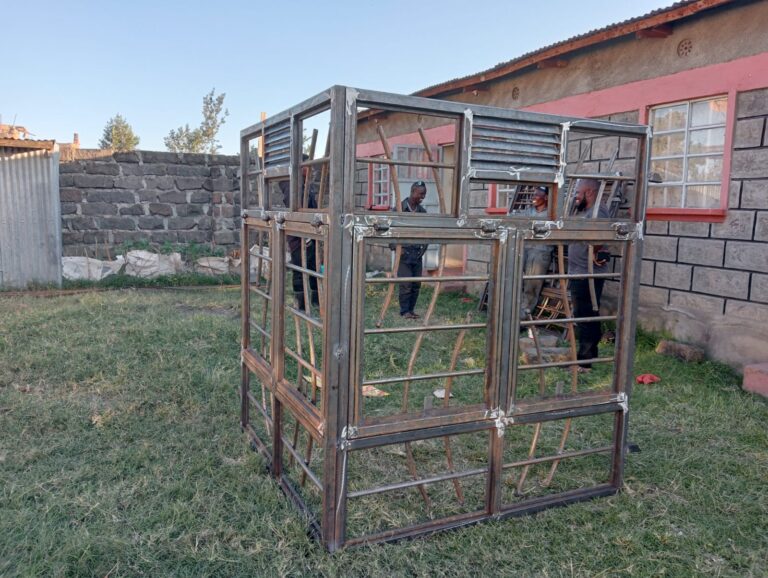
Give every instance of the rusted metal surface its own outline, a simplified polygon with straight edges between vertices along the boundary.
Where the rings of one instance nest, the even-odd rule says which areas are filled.
[[[243,263],[241,425],[290,499],[306,513],[324,546],[332,551],[344,546],[405,538],[616,493],[622,486],[645,193],[645,166],[650,137],[646,127],[584,120],[418,98],[337,86],[242,132]],[[567,146],[575,134],[637,139],[640,153],[631,176],[590,169],[588,175],[601,181],[599,198],[617,199],[620,182],[635,186],[629,212],[606,219],[573,219],[569,186],[582,163],[568,163]],[[549,191],[549,209],[543,222],[517,214],[483,215],[473,211],[472,182],[546,186]],[[383,157],[357,156],[359,121],[375,110],[413,116],[413,136],[426,152],[422,161],[394,156],[383,113],[374,136],[384,149]],[[617,312],[574,318],[568,299],[568,282],[583,278],[612,283]],[[573,242],[612,246],[616,261],[612,272],[566,273],[565,248]],[[549,319],[523,318],[519,309],[524,282],[544,280],[563,301],[562,316]],[[387,167],[390,192],[396,201],[380,212],[361,202],[355,174],[372,164]],[[576,360],[577,329],[584,321],[615,322],[616,346],[592,359]],[[434,156],[421,120],[425,116],[438,117],[454,128],[454,153],[450,161]],[[407,184],[430,174],[438,213],[401,212]],[[421,319],[409,323],[390,308],[400,285],[418,283],[425,292]],[[435,269],[398,277],[398,263],[410,245],[438,246]],[[547,242],[558,253],[550,273],[525,276],[523,264],[527,246]],[[313,131],[307,158],[302,155],[304,123],[324,112],[330,119],[325,147]],[[448,255],[482,253],[484,271],[448,267]],[[487,313],[479,313],[471,296],[458,301],[453,286],[477,294],[487,282]],[[578,372],[580,362],[608,366],[604,380],[585,381]],[[391,250],[391,266],[384,277],[366,275],[375,257]],[[524,353],[520,331],[531,331],[533,353]],[[374,500],[387,514],[371,515],[367,500]],[[568,344],[548,349],[544,339]],[[544,325],[562,328],[554,337]]]

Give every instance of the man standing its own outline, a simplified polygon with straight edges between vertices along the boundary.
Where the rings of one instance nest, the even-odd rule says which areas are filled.
[[[429,245],[403,245],[401,249],[401,255],[397,271],[397,277],[420,277],[422,273],[422,258]],[[420,317],[414,310],[420,291],[421,282],[415,281],[413,282],[404,282],[399,284],[399,295],[400,315],[408,319],[416,319]],[[402,201],[401,212],[420,213],[426,213],[426,209],[421,205],[427,194],[426,184],[422,181],[417,181],[411,186],[410,196]]]
[[[531,242],[526,245],[524,256],[524,266],[523,271],[525,276],[542,275],[546,274],[549,268],[552,256],[552,245],[535,242]],[[543,280],[525,280],[523,283],[520,312],[521,318],[527,320],[535,309],[543,284]],[[523,215],[527,217],[536,219],[547,220],[548,198],[548,191],[546,187],[540,186],[535,189],[530,206]]]
[[[593,301],[588,279],[570,279],[570,286],[574,309],[573,314],[575,318],[598,316],[601,296],[604,283],[604,278],[593,279],[595,304]],[[575,211],[574,218],[589,219],[594,218],[599,186],[598,181],[593,179],[581,179],[576,182],[574,206]],[[577,359],[582,360],[598,358],[598,345],[602,335],[601,321],[591,321],[576,324],[576,334],[578,342]],[[569,243],[568,256],[568,274],[585,275],[589,273],[589,243]],[[602,250],[603,246],[595,245],[593,249],[593,273],[607,273],[610,253]],[[601,204],[596,213],[596,218],[610,218],[607,208]],[[577,369],[582,373],[591,371],[591,363],[583,363]]]

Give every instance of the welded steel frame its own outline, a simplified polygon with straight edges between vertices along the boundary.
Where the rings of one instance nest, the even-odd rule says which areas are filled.
[[[402,539],[483,521],[534,512],[549,507],[612,494],[622,488],[632,377],[636,305],[638,293],[646,193],[646,175],[651,136],[646,126],[570,118],[336,86],[241,132],[242,252],[242,340],[241,425],[284,491],[308,516],[312,529],[330,552],[348,545]],[[363,243],[378,236],[394,239],[494,239],[491,263],[490,321],[487,404],[444,413],[428,419],[393,419],[373,425],[357,419],[362,333],[361,296],[366,283]],[[611,392],[528,402],[515,400],[514,391],[518,370],[518,327],[538,323],[519,319],[517,279],[522,275],[522,242],[545,237],[557,244],[577,240],[623,243],[622,282],[618,305],[614,379]],[[486,471],[436,476],[442,480],[465,475],[486,475],[487,486],[483,509],[350,540],[346,534],[346,463],[349,451],[479,430],[489,432],[489,459]],[[353,189],[358,108],[454,117],[457,127],[452,198],[455,202],[447,214],[414,216],[395,213],[373,214],[356,208]],[[557,214],[557,203],[551,202],[546,222],[502,215],[474,216],[468,208],[471,181],[550,183],[553,198],[566,182],[567,136],[573,130],[638,139],[635,174],[621,177],[635,182],[635,193],[629,217],[606,221],[574,221]],[[613,444],[600,450],[611,454],[610,483],[504,506],[501,497],[503,462],[504,429],[512,425],[604,413],[614,414]],[[281,381],[284,369],[286,233],[297,231],[323,240],[325,249],[323,280],[322,396],[319,410]],[[506,166],[490,157],[483,159],[473,127],[477,117],[496,122],[545,127],[549,134],[556,134],[557,161],[552,167]],[[317,516],[306,506],[300,492],[282,472],[287,454],[301,461],[294,448],[287,448],[282,424],[287,410],[323,449],[323,470],[312,481],[321,486],[322,506]],[[266,360],[251,345],[250,290],[251,260],[249,233],[260,230],[269,237],[270,267],[271,356]],[[331,111],[327,155],[316,161],[302,161],[301,119],[325,110]],[[301,209],[300,174],[310,165],[327,169],[327,208]],[[273,207],[267,193],[269,179],[290,178],[290,207]],[[250,389],[254,376],[270,393],[264,416],[251,416],[256,397]],[[250,422],[263,417],[270,439],[260,439]],[[261,157],[252,152],[257,138],[267,149]],[[248,200],[259,186],[262,198],[250,206]],[[426,479],[402,483],[403,488],[432,481]]]

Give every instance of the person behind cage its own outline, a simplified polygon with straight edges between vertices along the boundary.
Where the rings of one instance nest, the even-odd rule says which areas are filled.
[[[589,287],[589,278],[570,279],[570,286],[575,318],[598,316],[604,280],[600,278],[593,279],[595,303],[593,302]],[[601,203],[595,216],[595,208],[599,186],[598,181],[593,179],[581,179],[576,182],[573,217],[582,219],[601,218],[609,218],[608,209]],[[578,343],[577,360],[593,359],[598,357],[598,345],[602,336],[602,329],[600,320],[576,323],[576,335]],[[589,273],[589,243],[569,243],[568,252],[568,274],[585,275]],[[593,245],[593,273],[607,273],[611,254],[602,245]],[[580,373],[591,371],[591,363],[581,363],[578,369]]]
[[[305,311],[305,302],[303,272],[291,269],[292,287],[294,295],[296,310]],[[290,263],[295,266],[302,267],[302,237],[287,235],[286,239],[290,253]],[[307,239],[305,245],[306,270],[316,271],[317,269],[314,239]],[[310,289],[310,305],[319,306],[318,282],[316,277],[308,274]],[[316,183],[310,182],[307,200],[307,208],[312,209],[317,207],[316,197],[317,193]],[[280,181],[279,185],[283,198],[283,202],[286,207],[290,207],[290,198],[289,181]],[[309,157],[304,155],[305,160]]]
[[[542,275],[546,274],[550,266],[554,246],[541,243],[527,243],[525,248],[523,273],[525,276]],[[523,284],[520,307],[520,319],[529,319],[536,307],[543,284],[543,280],[524,280]],[[529,218],[544,220],[548,220],[548,187],[540,186],[535,189],[530,205],[523,215]]]
[[[428,245],[424,244],[416,245],[403,245],[401,249],[401,255],[397,271],[397,277],[420,277],[422,273],[422,258],[427,249]],[[414,310],[419,295],[421,282],[416,281],[399,283],[399,295],[400,315],[408,319],[416,319],[420,317]],[[403,200],[401,206],[401,212],[426,213],[426,209],[421,205],[427,194],[426,184],[422,181],[417,181],[412,184],[409,197]],[[395,244],[389,247],[395,250]]]

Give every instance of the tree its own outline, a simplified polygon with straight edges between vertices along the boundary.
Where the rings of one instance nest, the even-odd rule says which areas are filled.
[[[133,150],[138,146],[140,139],[135,135],[131,126],[120,114],[117,114],[109,120],[104,128],[102,137],[98,144],[101,149],[110,149],[118,151],[128,151]]]
[[[164,139],[165,146],[169,151],[176,152],[206,153],[215,154],[221,148],[216,137],[228,114],[228,110],[222,108],[226,94],[225,93],[215,96],[215,87],[203,99],[203,119],[199,127],[193,129],[187,124],[177,129],[172,129]]]

